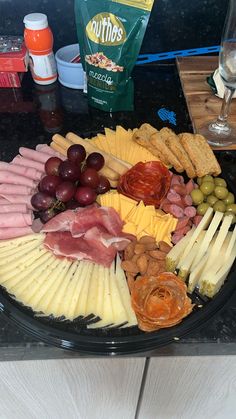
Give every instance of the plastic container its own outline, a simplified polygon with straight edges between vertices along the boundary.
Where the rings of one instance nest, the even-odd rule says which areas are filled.
[[[33,13],[25,16],[23,21],[25,25],[24,38],[26,46],[29,51],[29,60],[30,68],[34,81],[39,84],[43,85],[47,85],[52,83],[56,81],[57,77],[57,72],[55,58],[53,52],[53,35],[48,25],[47,15],[40,13]]]
[[[59,78],[59,82],[64,86],[69,88],[78,89],[84,89],[84,75],[83,68],[81,63],[74,63],[70,62],[80,53],[79,44],[73,44],[64,47],[58,50],[55,55],[56,60],[57,64]]]

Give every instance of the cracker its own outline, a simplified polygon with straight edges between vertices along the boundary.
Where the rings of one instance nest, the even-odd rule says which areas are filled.
[[[183,133],[179,135],[180,141],[191,160],[194,166],[198,177],[202,177],[208,174],[213,174],[215,177],[221,173],[221,169],[219,164],[211,148],[208,144],[206,140],[202,135],[196,134]]]
[[[134,133],[133,132],[132,140],[136,142],[143,147],[147,149],[155,156],[166,165],[170,165],[170,164],[169,160],[165,159],[159,151],[151,144],[150,139],[151,135],[157,132],[157,129],[153,127],[149,124],[145,123],[141,125],[139,129],[136,129]]]
[[[133,133],[132,140],[133,140],[142,146],[146,148],[149,146],[150,146],[150,138],[153,133],[157,132],[157,129],[153,127],[149,124],[147,123],[145,123],[141,125],[140,128]]]
[[[196,177],[196,172],[192,163],[188,155],[182,145],[178,137],[171,129],[167,128],[161,128],[160,133],[165,142],[165,143],[175,155],[178,159],[184,168],[189,178],[193,178]]]
[[[176,171],[180,173],[184,171],[184,168],[178,159],[175,155],[165,143],[165,142],[162,137],[160,132],[157,132],[151,136],[150,140],[152,145],[160,152],[164,159],[168,160],[170,164],[174,167]]]

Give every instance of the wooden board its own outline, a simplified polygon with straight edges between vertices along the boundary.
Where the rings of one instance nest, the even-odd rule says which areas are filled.
[[[215,96],[207,82],[206,79],[218,66],[218,56],[196,56],[194,57],[183,57],[177,58],[177,63],[180,79],[187,104],[194,131],[197,132],[200,127],[206,123],[215,120],[220,112],[222,101],[223,100]],[[230,110],[229,122],[236,127],[236,98],[232,102]],[[236,149],[236,144],[226,147],[222,147],[219,149]]]

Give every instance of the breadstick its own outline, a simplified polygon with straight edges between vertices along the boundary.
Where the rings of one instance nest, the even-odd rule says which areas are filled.
[[[65,156],[67,155],[66,150],[59,145],[54,142],[52,142],[51,141],[50,146],[53,150],[57,151],[63,155]]]
[[[52,138],[53,142],[57,144],[63,148],[67,151],[68,148],[72,145],[73,145],[73,141],[72,143],[69,139],[64,138],[62,135],[58,134],[54,134]]]
[[[107,166],[121,175],[125,173],[131,166],[130,164],[120,160],[103,151],[102,152],[102,153],[104,157],[106,166]],[[93,144],[89,143],[89,140],[87,140],[83,139],[75,134],[70,132],[66,136],[66,138],[73,142],[77,144],[80,144],[84,146],[87,152],[101,152],[101,150],[93,145]]]

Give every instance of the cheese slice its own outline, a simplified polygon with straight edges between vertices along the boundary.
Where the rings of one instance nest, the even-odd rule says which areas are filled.
[[[221,212],[216,211],[212,220],[207,230],[204,238],[200,246],[195,258],[193,262],[193,266],[196,266],[203,256],[207,250],[212,239],[222,219],[224,214]]]
[[[213,207],[209,207],[206,212],[199,224],[194,231],[183,253],[182,258],[183,259],[185,258],[191,249],[196,240],[201,232],[202,231],[206,228],[207,228],[212,218],[213,211]]]
[[[134,311],[132,308],[131,304],[131,300],[129,291],[125,274],[122,268],[121,267],[121,261],[119,256],[117,253],[116,261],[116,265],[115,276],[117,283],[121,300],[126,311],[128,322],[127,326],[133,326],[137,325],[137,319]]]

